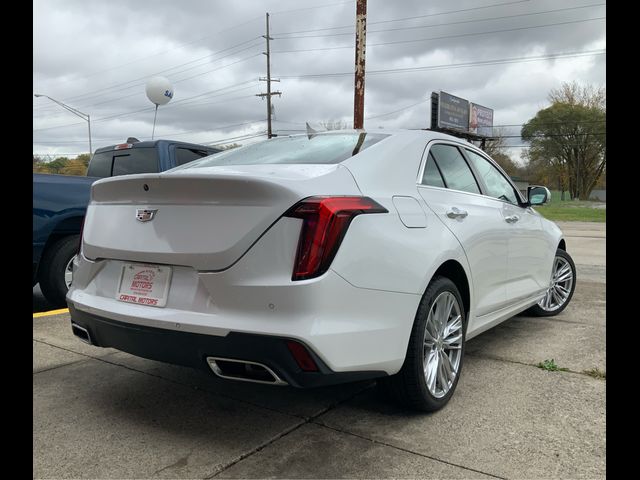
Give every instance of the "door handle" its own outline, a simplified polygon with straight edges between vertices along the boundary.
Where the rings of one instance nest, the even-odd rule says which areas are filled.
[[[465,218],[468,214],[465,210],[461,210],[456,207],[452,207],[446,214],[449,218]]]
[[[508,223],[514,223],[518,221],[520,217],[517,215],[513,215],[505,217],[505,221]]]

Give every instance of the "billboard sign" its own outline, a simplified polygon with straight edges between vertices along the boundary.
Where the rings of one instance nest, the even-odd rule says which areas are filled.
[[[477,104],[470,103],[469,114],[470,112],[469,123],[469,132],[481,136],[485,136],[489,137],[493,135],[493,110]]]
[[[465,132],[469,131],[470,108],[469,101],[452,95],[442,91],[439,94],[438,111],[438,128],[458,130]]]

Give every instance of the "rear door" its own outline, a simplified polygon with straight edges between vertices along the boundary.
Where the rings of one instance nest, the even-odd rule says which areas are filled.
[[[459,240],[466,254],[471,270],[475,302],[475,315],[480,316],[497,310],[504,306],[506,301],[507,247],[506,224],[495,201],[481,194],[480,187],[459,146],[452,143],[435,142],[430,144],[423,160],[418,190],[424,201]]]
[[[507,291],[507,299],[511,304],[532,296],[548,286],[549,278],[548,246],[542,231],[542,223],[540,217],[524,204],[523,200],[513,185],[506,177],[488,158],[473,150],[465,148],[465,152],[476,172],[487,195],[494,198],[496,205],[500,210],[507,232],[506,237],[508,242]]]

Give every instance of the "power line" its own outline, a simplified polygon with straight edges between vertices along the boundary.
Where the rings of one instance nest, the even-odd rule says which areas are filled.
[[[262,37],[256,37],[249,40],[220,51],[183,64],[176,65],[167,69],[163,70],[131,80],[123,82],[72,97],[64,101],[71,101],[76,100],[82,105],[85,101],[108,94],[105,90],[109,90],[122,87],[126,89],[137,87],[145,84],[144,82],[131,85],[127,85],[141,80],[145,80],[154,75],[168,72],[179,67],[188,65],[197,61],[217,55],[228,50],[232,49],[250,42],[254,42]],[[213,60],[215,62],[249,49],[259,46],[259,42],[245,48],[228,54]],[[205,64],[193,66],[173,73],[174,75],[185,72],[208,64]],[[177,83],[194,77],[177,80],[172,83]],[[245,58],[247,59],[252,58],[252,56]],[[85,97],[80,100],[81,97]],[[226,66],[220,67],[225,68]]]
[[[606,16],[593,18],[554,23],[539,25],[506,29],[495,30],[483,32],[476,32],[468,33],[425,38],[419,39],[385,42],[368,44],[367,47],[391,45],[411,43],[443,39],[458,38],[481,35],[518,31],[532,29],[573,24],[606,19]],[[308,49],[288,50],[277,50],[272,53],[289,53],[332,50],[341,49],[352,49],[354,45],[347,45],[345,46],[337,46]]]
[[[247,98],[252,98],[255,96],[251,94],[243,96],[235,97],[215,102],[211,102],[195,103],[184,105],[188,107],[192,106],[196,106],[213,105]],[[58,141],[42,140],[38,140],[33,143],[60,144],[77,144],[86,143],[86,140],[68,141]],[[94,138],[94,141],[116,140],[120,137],[111,137],[109,138],[104,138],[98,139]],[[186,132],[180,132],[175,135],[181,135],[189,133],[203,131],[201,130],[194,130]],[[162,134],[165,135],[174,135],[172,134]],[[218,128],[225,128],[223,127],[215,127]]]
[[[367,120],[381,117],[389,115],[412,108],[418,105],[423,104],[431,100],[429,99],[424,99],[420,101],[415,103],[387,113],[379,114],[367,117],[366,118]]]
[[[256,81],[254,80],[249,80],[244,82],[243,82],[207,92],[180,100],[177,101],[164,107],[164,109],[174,107],[182,102],[192,99],[204,96],[224,90]],[[153,106],[129,112],[123,112],[95,119],[92,123],[104,121],[112,118],[128,116],[134,114],[146,111],[153,111]],[[66,127],[83,124],[81,121],[76,123],[46,127],[37,129],[33,129],[34,132]]]
[[[256,120],[258,121],[245,122],[228,125],[216,125],[209,128],[213,129],[221,130],[264,122],[264,120]],[[176,137],[184,135],[192,135],[196,133],[205,133],[208,131],[200,129],[198,130],[194,130],[183,132],[164,133],[157,136],[165,137]],[[71,141],[67,142],[34,141],[33,144],[67,144],[76,143]],[[102,141],[117,141],[121,140],[121,137],[112,137],[100,139]],[[234,138],[238,138],[254,134],[248,134]],[[144,139],[149,137],[140,137]],[[87,142],[79,142],[83,144]],[[202,143],[208,145],[210,143]],[[262,135],[263,133],[257,134]],[[57,155],[63,155],[61,154],[56,154]],[[203,142],[196,142],[199,143]]]
[[[414,67],[374,70],[367,71],[367,75],[377,75],[399,73],[404,73],[434,70],[440,70],[480,66],[495,65],[513,63],[520,63],[561,58],[571,58],[578,57],[602,55],[606,54],[606,49],[600,50],[592,50],[577,52],[571,52],[551,54],[528,57],[518,57],[483,61],[467,62],[453,64],[449,63],[445,64]],[[279,78],[286,79],[292,79],[315,78],[329,77],[352,76],[354,72],[336,72],[332,73],[305,74],[282,76]]]
[[[396,22],[443,15],[486,9],[498,6],[504,6],[529,2],[529,0],[519,0],[503,3],[499,3],[464,9],[447,11],[430,14],[386,20],[374,22],[368,22],[369,25]],[[353,24],[335,27],[330,27],[318,29],[286,32],[275,35],[281,35],[299,33],[303,33],[321,31],[345,28],[353,28]]]
[[[101,73],[126,66],[146,60],[183,47],[189,45],[200,42],[202,40],[208,38],[213,37],[240,27],[262,18],[260,15],[247,21],[227,28],[213,34],[204,36],[192,41],[186,42],[177,46],[167,49],[167,50],[136,59],[128,62],[91,73],[82,78],[71,80],[74,82],[94,76]],[[71,97],[62,100],[68,100],[75,97]]]
[[[328,4],[305,7],[294,9],[285,10],[270,12],[271,15],[275,15],[300,11],[304,11],[309,10],[329,7],[351,3],[354,3],[355,0],[351,0],[347,1],[344,1]]]
[[[565,11],[569,11],[607,5],[603,3],[595,4],[574,7],[570,7],[543,11],[493,17],[484,18],[442,23],[438,24],[433,24],[413,26],[409,26],[394,28],[374,30],[368,30],[367,34],[395,31],[404,31],[413,29],[417,29],[437,27],[447,26],[496,20],[538,15]],[[277,39],[282,39],[284,40],[302,38],[315,38],[335,36],[350,36],[354,35],[354,32],[348,32],[344,33],[313,35],[282,37],[274,37]],[[335,27],[338,28],[345,28],[343,27]],[[348,26],[352,28],[354,26]]]
[[[143,61],[156,56],[199,42],[207,38],[213,37],[248,24],[262,18],[262,16],[256,16],[244,22],[222,30],[213,34],[207,35],[191,41],[183,43],[175,47],[127,62],[119,65],[96,71],[85,76],[83,79],[118,68]],[[161,73],[189,64],[234,48],[256,39],[260,39],[261,37],[254,38],[212,54],[158,72],[147,75],[138,79],[131,80],[122,84],[115,85],[104,88],[111,89],[123,85]],[[353,3],[353,0],[301,8],[277,11],[271,14],[284,14],[299,11],[323,8],[350,3]],[[63,98],[63,101],[72,101],[75,99],[104,90],[104,89],[94,91],[70,97]],[[74,82],[82,79],[73,79]]]
[[[204,145],[215,146],[233,141],[240,140],[244,140],[257,137],[266,135],[268,133],[265,131],[254,134],[250,134],[222,139],[220,139],[205,143]]]

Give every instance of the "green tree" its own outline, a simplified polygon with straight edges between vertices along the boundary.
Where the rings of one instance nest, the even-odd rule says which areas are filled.
[[[70,159],[66,157],[59,157],[54,160],[45,164],[46,169],[47,173],[58,174],[62,174],[63,169],[68,165]]]
[[[86,175],[87,168],[87,164],[85,164],[83,159],[79,156],[72,160],[69,160],[67,164],[61,169],[60,173],[67,175],[75,175],[82,176]]]
[[[85,170],[87,169],[91,158],[91,154],[87,153],[83,153],[78,155],[75,160],[79,160],[85,166]]]
[[[560,89],[552,90],[549,95],[551,106],[541,110],[523,126],[521,133],[522,139],[531,143],[528,156],[531,169],[548,178],[557,181],[562,191],[568,190],[574,199],[586,199],[604,171],[606,166],[606,96],[604,88],[596,88],[591,86],[581,87],[576,82],[568,84],[564,83]]]

